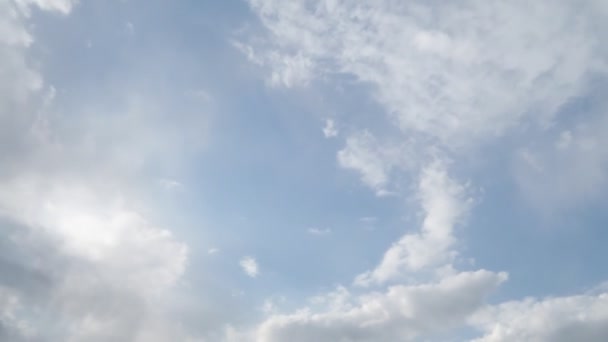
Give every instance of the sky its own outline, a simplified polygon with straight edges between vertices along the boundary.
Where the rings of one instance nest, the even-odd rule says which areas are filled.
[[[483,1],[212,0],[0,0],[0,341],[237,342],[362,341],[608,341],[608,140],[608,2],[600,0]]]

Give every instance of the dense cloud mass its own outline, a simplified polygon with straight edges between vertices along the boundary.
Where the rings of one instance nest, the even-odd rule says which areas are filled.
[[[164,293],[177,283],[186,266],[187,248],[168,231],[153,225],[135,205],[136,201],[121,184],[121,170],[115,169],[112,179],[81,164],[76,156],[83,155],[78,146],[64,140],[54,120],[61,120],[61,115],[50,115],[55,90],[32,65],[28,52],[35,39],[29,32],[27,21],[33,9],[68,15],[73,5],[70,1],[41,1],[2,1],[0,13],[0,90],[0,127],[2,144],[0,184],[1,245],[0,260],[0,299],[2,310],[0,314],[0,339],[6,341],[166,341],[182,335],[164,313]]]

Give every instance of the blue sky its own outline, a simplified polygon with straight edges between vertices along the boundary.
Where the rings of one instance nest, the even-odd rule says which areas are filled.
[[[604,341],[608,339],[607,230],[608,143],[607,62],[608,6],[602,1],[464,1],[458,2],[319,0],[174,1],[0,0],[0,341]]]

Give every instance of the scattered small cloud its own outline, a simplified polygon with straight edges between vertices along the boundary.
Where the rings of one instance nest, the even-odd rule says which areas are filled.
[[[312,227],[308,229],[307,232],[312,235],[319,236],[327,235],[331,234],[332,230],[328,228],[321,229],[319,228]]]
[[[210,255],[214,255],[218,253],[219,253],[220,250],[217,248],[211,248],[209,249],[208,249],[207,253]]]
[[[243,270],[248,276],[253,278],[257,277],[259,273],[259,269],[257,261],[252,257],[250,256],[246,256],[241,259],[239,264]]]
[[[376,223],[377,221],[377,217],[371,216],[365,216],[367,217],[362,217],[358,220],[361,222],[369,224]]]
[[[322,130],[325,137],[328,138],[336,137],[339,133],[336,127],[335,126],[335,122],[331,119],[326,119],[324,128]]]

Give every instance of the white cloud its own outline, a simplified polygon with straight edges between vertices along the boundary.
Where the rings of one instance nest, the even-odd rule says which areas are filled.
[[[330,138],[335,137],[338,135],[338,131],[336,127],[335,126],[335,122],[331,119],[326,119],[325,121],[325,125],[322,130],[323,133],[326,138]]]
[[[464,219],[471,207],[472,199],[466,197],[466,187],[456,182],[448,176],[445,162],[437,161],[422,170],[418,186],[418,195],[424,214],[424,218],[420,232],[406,234],[387,250],[380,264],[373,270],[358,276],[355,282],[359,285],[365,286],[375,283],[383,283],[393,280],[403,280],[404,275],[410,272],[450,264],[456,253],[452,248],[455,242],[454,231],[455,226]]]
[[[25,340],[64,341],[152,341],[185,340],[187,336],[168,313],[170,292],[178,285],[187,263],[187,246],[179,241],[166,229],[157,226],[149,217],[150,204],[138,196],[134,182],[142,176],[135,157],[146,159],[156,153],[163,154],[166,150],[157,145],[147,146],[140,132],[149,131],[151,122],[141,120],[138,125],[129,126],[130,115],[123,116],[123,123],[105,111],[102,119],[89,112],[59,113],[53,108],[54,88],[45,84],[43,75],[31,65],[39,65],[28,49],[35,40],[27,28],[31,25],[29,13],[34,6],[44,11],[54,11],[68,15],[75,2],[58,0],[38,0],[34,1],[0,1],[0,111],[0,157],[3,167],[0,177],[0,242],[0,267],[10,267],[10,272],[0,274],[0,302],[10,301],[0,312],[0,339],[15,341]],[[88,125],[97,119],[104,124]]]
[[[290,314],[274,313],[258,326],[253,340],[265,342],[281,341],[409,341],[424,337],[446,335],[449,330],[465,323],[468,318],[483,306],[485,297],[507,278],[507,274],[480,270],[472,272],[458,272],[452,266],[455,239],[453,229],[466,215],[471,206],[466,187],[448,176],[446,162],[437,160],[422,170],[420,177],[418,195],[425,216],[419,232],[408,234],[389,249],[378,267],[357,277],[354,285],[382,285],[388,282],[399,284],[389,286],[386,290],[362,292],[338,286],[335,291],[312,298],[311,305]],[[423,272],[431,272],[433,280],[420,281],[426,278],[417,276]]]
[[[15,3],[20,9],[26,13],[29,13],[30,7],[34,5],[39,7],[40,9],[48,11],[57,11],[63,14],[69,14],[74,5],[79,1],[76,0],[9,0],[9,2]]]
[[[542,300],[530,299],[508,302],[495,306],[489,307],[475,315],[471,322],[485,332],[484,336],[473,341],[480,342],[521,341],[543,341],[560,342],[575,341],[598,342],[608,340],[608,292],[596,295],[581,295],[566,297],[549,298]]]
[[[213,255],[218,253],[221,251],[217,248],[211,248],[206,252],[210,255]]]
[[[247,257],[243,257],[240,261],[239,264],[243,270],[248,276],[253,278],[257,277],[259,273],[259,269],[257,261],[252,257],[250,256],[245,256]]]
[[[30,228],[32,233],[45,235],[56,239],[64,253],[97,264],[109,273],[109,277],[123,277],[124,284],[136,290],[155,293],[174,284],[184,270],[186,257],[186,246],[174,240],[170,232],[153,226],[139,213],[129,208],[120,197],[106,197],[105,192],[88,185],[71,184],[57,179],[43,180],[32,177],[23,177],[4,184],[0,184],[0,214],[4,217]]]
[[[481,270],[474,272],[466,272],[447,277],[436,283],[408,286],[392,286],[385,292],[374,292],[358,296],[342,288],[334,293],[326,294],[327,308],[319,312],[307,307],[292,314],[278,314],[271,316],[259,326],[255,340],[261,342],[290,341],[410,341],[425,335],[440,334],[464,322],[466,318],[481,306],[485,297],[506,279],[506,275]]]
[[[346,145],[336,156],[341,167],[357,171],[360,175],[362,182],[375,191],[378,196],[386,195],[390,193],[389,188],[391,175],[396,170],[408,169],[412,167],[413,161],[410,157],[410,150],[406,144],[386,144],[380,143],[369,131],[364,131],[347,138]]]
[[[274,0],[249,0],[251,7],[258,15],[268,32],[267,41],[253,40],[247,51],[255,60],[271,69],[272,83],[293,86],[296,81],[306,84],[313,78],[322,78],[338,73],[348,73],[373,86],[376,98],[406,134],[417,132],[435,138],[450,150],[498,135],[532,114],[540,121],[550,119],[558,107],[583,89],[588,75],[595,70],[605,70],[605,61],[601,55],[603,34],[586,18],[595,16],[595,6],[563,1],[538,1],[533,4],[522,0],[497,4],[479,0],[470,0],[463,3],[437,6],[433,3],[383,1],[365,4],[355,1],[291,1],[287,3]],[[301,61],[292,64],[284,61]]]

